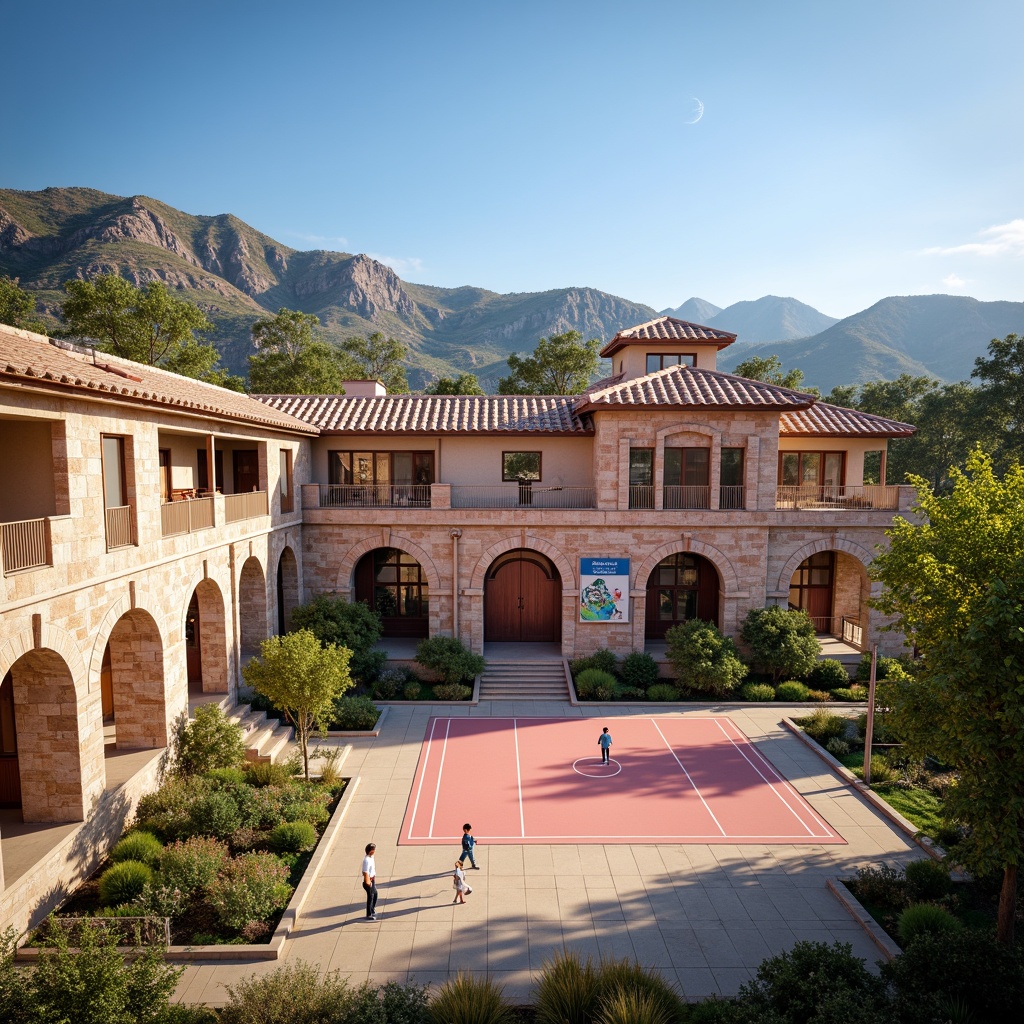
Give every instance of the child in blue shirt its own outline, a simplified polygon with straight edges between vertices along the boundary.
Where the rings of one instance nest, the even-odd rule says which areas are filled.
[[[471,824],[467,823],[463,825],[462,848],[462,853],[459,859],[460,864],[464,862],[468,855],[472,870],[479,869],[475,862],[474,849],[476,842],[475,838],[472,834],[472,828]]]
[[[608,727],[604,727],[602,733],[599,737],[598,744],[601,749],[602,757],[602,764],[609,764],[609,753],[612,743],[612,739]]]

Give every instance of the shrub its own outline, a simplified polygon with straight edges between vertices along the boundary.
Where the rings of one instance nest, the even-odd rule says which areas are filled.
[[[178,738],[175,771],[184,776],[203,774],[217,768],[233,767],[244,761],[245,745],[241,728],[227,718],[223,710],[217,704],[206,704],[196,708],[193,719],[185,725]]]
[[[342,696],[335,701],[332,719],[332,726],[339,730],[372,730],[376,725],[381,713],[369,696],[362,696]]]
[[[811,671],[809,680],[810,684],[816,688],[829,691],[835,687],[845,687],[850,685],[850,677],[844,665],[836,659],[825,659],[818,662]]]
[[[146,883],[152,881],[153,875],[152,869],[146,864],[138,861],[124,860],[105,870],[99,881],[99,895],[103,903],[116,907],[134,902],[141,894]]]
[[[823,708],[814,710],[810,715],[798,720],[797,724],[811,737],[822,744],[833,738],[842,738],[846,732],[849,723],[848,719],[830,712]]]
[[[953,884],[950,878],[948,870],[944,863],[929,858],[921,860],[913,861],[905,865],[904,872],[912,898],[922,900],[938,900],[950,892]]]
[[[870,780],[871,784],[880,784],[890,782],[897,777],[897,773],[893,769],[883,755],[873,754],[870,759]]]
[[[802,702],[807,700],[809,692],[809,688],[801,682],[795,681],[789,681],[779,684],[776,690],[776,698],[781,701],[798,702]]]
[[[600,683],[593,688],[593,700],[600,702],[606,702],[611,701],[617,696],[617,690],[615,684]]]
[[[633,651],[623,659],[621,670],[622,679],[626,685],[642,689],[646,688],[656,683],[659,677],[659,669],[656,661],[650,654],[640,651]]]
[[[850,753],[850,744],[845,740],[838,737],[833,737],[825,743],[825,749],[836,758],[842,758]]]
[[[163,844],[152,833],[140,830],[128,833],[115,845],[110,855],[110,859],[115,863],[130,860],[143,863],[151,867],[155,866],[163,850]]]
[[[603,1000],[600,1012],[596,1018],[597,1024],[671,1024],[676,1018],[671,1017],[658,1003],[656,998],[653,994],[635,989],[622,989],[613,993]]]
[[[217,839],[197,836],[169,845],[163,852],[160,863],[159,883],[166,887],[178,889],[187,899],[191,899],[215,880],[228,855],[228,847]]]
[[[374,649],[382,634],[382,625],[379,615],[365,603],[347,601],[331,595],[322,595],[292,611],[290,630],[306,629],[311,630],[323,646],[333,645],[346,648],[352,652],[348,667],[353,680],[366,684],[374,680],[385,666],[386,653]]]
[[[574,677],[579,673],[591,669],[596,669],[614,675],[618,670],[618,659],[615,653],[602,647],[590,655],[574,659],[570,663],[570,670]]]
[[[230,1000],[220,1013],[219,1024],[331,1024],[340,1024],[347,1019],[353,996],[346,979],[334,970],[321,977],[317,966],[300,960],[259,975],[253,974],[234,985],[226,985]]]
[[[658,683],[648,688],[646,696],[649,701],[662,702],[676,701],[680,699],[680,692],[675,686],[665,683]]]
[[[470,686],[454,683],[442,683],[433,685],[433,690],[436,698],[440,700],[453,701],[461,701],[468,700],[472,695],[473,691]]]
[[[166,1011],[159,1018],[159,1024],[218,1024],[218,1015],[215,1011],[201,1004],[190,1004],[176,1003],[168,1006]]]
[[[228,793],[216,791],[204,795],[192,805],[189,812],[190,834],[210,836],[226,839],[243,823],[237,802]]]
[[[858,868],[855,880],[849,885],[860,902],[891,910],[899,910],[906,906],[908,901],[908,887],[904,873],[883,863],[879,868],[873,866]]]
[[[842,687],[836,688],[830,691],[833,698],[837,700],[846,701],[855,701],[860,702],[866,700],[869,692],[863,687],[856,686],[850,687]]]
[[[246,765],[245,774],[250,785],[259,788],[273,786],[278,787],[287,785],[293,776],[290,770],[285,764],[277,764],[267,761],[251,762]]]
[[[429,1003],[430,1019],[436,1024],[510,1024],[514,1019],[513,1013],[503,996],[503,988],[491,979],[479,978],[460,972],[455,979],[448,979]]]
[[[326,787],[333,788],[341,782],[341,761],[343,749],[339,747],[318,747],[312,754],[313,759],[321,761],[320,770],[320,783]]]
[[[931,903],[916,903],[910,905],[900,914],[897,927],[899,937],[902,944],[907,947],[918,936],[922,934],[936,935],[958,930],[962,927],[956,917],[946,909]]]
[[[575,680],[578,695],[594,694],[598,687],[602,687],[613,692],[617,682],[614,676],[599,669],[591,668],[580,673]]]
[[[755,702],[766,702],[775,700],[775,689],[770,685],[763,683],[749,683],[742,686],[740,693],[744,700]]]
[[[422,690],[422,685],[417,679],[406,682],[402,690],[403,699],[411,701],[415,701],[420,699]]]
[[[900,659],[889,657],[881,656],[877,658],[876,669],[876,680],[887,679],[894,670],[905,672],[904,666]],[[870,678],[871,654],[866,651],[858,664],[855,676],[857,682],[867,683]]]
[[[174,777],[165,782],[157,791],[144,795],[140,798],[136,813],[138,826],[143,830],[154,833],[158,838],[168,841],[190,833],[190,809],[197,799],[213,790],[212,784],[203,777],[180,778]]]
[[[646,694],[646,690],[637,687],[620,685],[617,690],[616,695],[618,699],[625,701],[643,701],[647,699]]]
[[[657,971],[630,960],[602,960],[597,967],[597,982],[599,1006],[598,1020],[618,1024],[633,1020],[638,1024],[648,1021],[671,1023],[685,1018],[685,1007],[675,989],[668,985]],[[629,1008],[636,1010],[638,1015],[633,1018],[621,1015]]]
[[[810,673],[817,664],[820,648],[812,622],[806,612],[775,607],[751,609],[744,621],[741,632],[741,639],[750,647],[755,665],[764,671],[770,672],[775,683],[784,676],[801,677]]]
[[[427,1024],[429,1017],[427,991],[426,987],[389,981],[375,990],[370,985],[363,985],[357,992],[352,1024],[418,1024]],[[363,1010],[368,1001],[379,1012],[379,1016],[371,1014],[369,1005]]]
[[[741,663],[735,644],[712,624],[698,619],[693,619],[672,627],[666,632],[667,656],[675,671],[679,687],[687,691],[723,696],[735,689],[747,673],[746,667]]]
[[[886,717],[883,713],[876,711],[873,724],[873,742],[880,743],[895,742],[895,738],[889,728]],[[861,713],[856,720],[856,729],[858,737],[863,741],[866,737],[867,725],[867,713]]]
[[[832,699],[831,695],[828,691],[812,689],[808,689],[808,700],[809,700],[821,703],[827,703]]]
[[[443,683],[456,684],[470,681],[484,670],[485,664],[484,658],[468,650],[456,637],[436,636],[419,641],[416,651],[416,660],[425,668],[435,673]]]
[[[317,833],[312,824],[303,820],[282,822],[271,831],[268,841],[270,848],[276,853],[299,853],[313,849],[317,841]]]
[[[233,767],[229,768],[218,768],[205,773],[204,777],[216,788],[228,790],[235,790],[246,785],[246,776],[243,767]]]
[[[208,886],[208,900],[215,908],[222,923],[229,928],[239,929],[249,922],[267,919],[278,909],[286,905],[293,889],[286,883],[290,873],[288,867],[272,854],[249,853],[225,863],[217,878]]]
[[[597,1001],[597,975],[590,957],[584,960],[574,951],[566,951],[545,963],[536,988],[534,1000],[536,1008],[537,1024],[589,1024],[593,1019]]]
[[[401,669],[386,669],[379,675],[372,688],[373,696],[375,700],[385,701],[394,700],[408,681],[406,675]]]

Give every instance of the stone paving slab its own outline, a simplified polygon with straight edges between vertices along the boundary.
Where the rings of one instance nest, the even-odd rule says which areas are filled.
[[[351,746],[344,771],[361,779],[341,833],[282,957],[316,963],[323,970],[338,970],[355,984],[393,981],[438,985],[461,969],[485,975],[506,986],[506,995],[515,1002],[528,1002],[544,961],[565,947],[589,956],[630,957],[658,970],[690,1000],[734,995],[764,960],[803,939],[846,942],[871,966],[881,958],[876,946],[826,887],[829,876],[851,877],[858,867],[883,862],[899,866],[927,855],[849,786],[822,768],[822,761],[782,726],[780,712],[769,707],[711,708],[659,711],[658,715],[703,715],[726,712],[815,809],[842,834],[848,846],[637,845],[489,846],[483,835],[476,851],[481,870],[466,872],[474,891],[463,905],[452,906],[451,867],[460,849],[396,846],[431,708],[393,706],[378,737],[337,740]],[[217,1006],[227,1002],[226,986],[276,965],[218,963],[187,966],[175,998]],[[614,718],[633,714],[628,707],[595,708],[499,701],[464,709],[466,715]],[[380,896],[377,922],[365,923],[359,868],[365,843],[376,842]]]

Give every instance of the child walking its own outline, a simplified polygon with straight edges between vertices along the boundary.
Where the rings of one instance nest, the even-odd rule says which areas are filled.
[[[472,887],[467,884],[462,866],[461,860],[456,860],[453,876],[453,883],[456,893],[453,903],[465,903],[464,895],[472,893]]]
[[[462,865],[468,856],[472,869],[478,869],[475,860],[474,850],[477,840],[472,834],[472,825],[468,823],[463,824],[462,851],[459,860]]]
[[[599,737],[598,744],[601,749],[602,759],[602,764],[609,764],[609,753],[612,743],[612,739],[608,727],[604,727],[602,733]]]

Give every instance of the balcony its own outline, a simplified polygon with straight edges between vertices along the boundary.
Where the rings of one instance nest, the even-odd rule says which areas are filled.
[[[897,510],[901,508],[901,492],[907,489],[897,485],[787,485],[777,487],[776,500],[776,509],[863,510],[868,509]]]
[[[663,508],[668,509],[710,509],[711,486],[693,485],[668,485],[663,488]]]
[[[319,508],[357,508],[402,507],[431,508],[431,485],[391,484],[343,485],[342,484],[319,485]]]
[[[264,491],[252,491],[236,494],[229,494],[224,496],[224,517],[226,523],[237,522],[249,519],[269,515],[268,493]]]
[[[50,523],[48,517],[0,524],[0,560],[4,576],[29,569],[52,565],[52,552],[50,534]]]
[[[711,510],[712,487],[708,485],[665,485],[662,490],[662,509],[667,510]],[[741,510],[745,508],[745,486],[719,486],[719,510]],[[651,485],[631,485],[629,489],[629,508],[634,509],[654,509],[655,488]]]
[[[195,532],[199,530],[212,528],[215,524],[214,511],[214,499],[210,497],[196,498],[173,501],[161,505],[161,520],[162,536],[166,538]]]
[[[135,541],[135,524],[133,507],[130,505],[115,507],[108,507],[105,511],[105,519],[107,546],[108,551],[134,545]]]
[[[528,482],[497,485],[451,485],[451,508],[501,509],[520,508],[545,509],[592,509],[596,507],[595,488],[587,486],[538,486]]]

